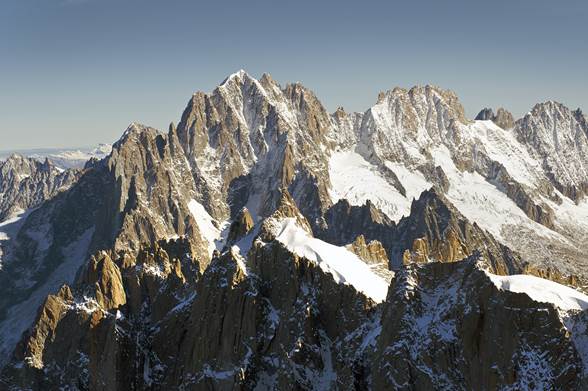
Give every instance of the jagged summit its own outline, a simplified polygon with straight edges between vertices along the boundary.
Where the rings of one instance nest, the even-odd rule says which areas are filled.
[[[228,76],[222,81],[220,85],[224,85],[230,81],[236,79],[242,79],[246,77],[250,77],[246,71],[242,69],[241,69],[236,72],[233,73]]]
[[[491,108],[484,108],[475,118],[475,120],[481,120],[483,121],[488,120],[494,122],[498,126],[504,129],[512,129],[515,124],[514,118],[511,113],[503,108],[501,107],[497,109],[496,115]]]

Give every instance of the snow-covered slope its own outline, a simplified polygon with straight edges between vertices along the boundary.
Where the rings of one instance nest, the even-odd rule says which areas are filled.
[[[579,109],[574,112],[560,103],[549,101],[534,106],[532,110],[521,119],[516,122],[514,133],[519,141],[523,143],[531,155],[540,161],[556,187],[564,194],[576,200],[586,194],[588,187],[588,123],[583,113]]]
[[[401,174],[398,179],[411,192],[405,196],[399,192],[389,180],[383,176],[376,166],[365,160],[358,152],[348,151],[333,152],[329,161],[329,175],[331,182],[330,195],[334,204],[341,199],[345,199],[352,205],[363,205],[368,199],[393,220],[397,221],[404,216],[408,216],[413,199],[418,197],[420,193],[431,186],[419,172],[411,172],[401,165],[394,166],[391,162],[389,168]]]
[[[227,228],[225,224],[220,225],[215,219],[210,216],[202,204],[193,199],[188,202],[188,207],[198,225],[201,234],[208,244],[209,256],[212,256],[213,251],[217,249],[219,250],[222,248],[223,238],[222,239],[223,228]]]
[[[434,185],[470,220],[489,232],[502,243],[522,254],[524,260],[542,268],[558,269],[565,274],[585,275],[588,265],[586,260],[588,229],[581,218],[570,218],[568,211],[574,210],[581,216],[582,207],[574,206],[574,197],[570,189],[566,193],[554,178],[550,167],[556,163],[546,163],[546,154],[557,161],[558,171],[553,171],[558,178],[563,177],[568,163],[576,178],[569,184],[581,189],[585,131],[579,114],[554,104],[538,105],[545,110],[536,108],[512,129],[502,129],[490,120],[468,121],[454,93],[428,86],[406,90],[398,88],[381,95],[374,106],[360,115],[348,115],[340,110],[333,115],[333,126],[341,129],[330,131],[337,145],[329,160],[330,196],[333,201],[345,198],[353,205],[362,205],[368,199],[395,221],[409,213],[411,200]],[[552,135],[547,138],[545,121],[567,142],[565,150],[572,156],[556,156],[550,148],[559,138]],[[536,137],[530,129],[543,124]],[[574,137],[579,141],[577,147],[570,144]],[[557,115],[547,109],[558,107]]]
[[[24,221],[23,217],[26,218],[27,212],[22,211],[14,217],[13,217],[4,221],[0,222],[0,270],[2,269],[3,255],[3,248],[9,240],[15,236]]]
[[[290,250],[299,255],[317,263],[325,272],[330,273],[337,282],[351,285],[378,303],[385,300],[388,288],[388,281],[374,273],[367,264],[345,248],[332,245],[312,237],[303,229],[298,226],[295,218],[287,218],[280,222],[277,232],[276,239],[282,243]]]
[[[570,310],[581,311],[588,309],[588,296],[583,294],[576,290],[560,284],[544,279],[533,276],[527,275],[498,276],[491,273],[487,273],[492,282],[496,285],[497,288],[519,293],[525,293],[532,299],[536,301],[550,303],[561,310],[568,311]]]

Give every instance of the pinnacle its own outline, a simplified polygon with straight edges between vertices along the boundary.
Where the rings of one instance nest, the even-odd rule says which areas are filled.
[[[221,82],[221,86],[225,85],[230,81],[235,79],[239,79],[240,80],[246,77],[250,77],[248,73],[244,70],[243,69],[239,69],[237,72],[233,73],[224,79],[222,83]]]

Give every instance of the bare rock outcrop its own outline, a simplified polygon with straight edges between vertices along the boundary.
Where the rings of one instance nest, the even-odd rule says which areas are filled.
[[[237,241],[248,233],[253,228],[254,224],[253,218],[247,208],[243,208],[239,213],[236,218],[231,224],[228,235],[227,240],[229,244],[233,243]]]
[[[489,120],[493,122],[498,126],[504,129],[508,130],[514,128],[515,124],[514,118],[511,113],[503,108],[498,108],[495,115],[491,108],[485,108],[479,112],[475,119],[478,120]]]
[[[428,262],[432,261],[453,262],[463,259],[479,251],[495,273],[502,274],[511,274],[521,272],[523,268],[520,256],[498,242],[488,233],[480,228],[476,223],[472,224],[464,218],[446,198],[435,189],[431,189],[422,193],[418,200],[413,201],[410,216],[404,218],[396,225],[392,239],[393,243],[389,252],[392,267],[395,269],[404,264]]]

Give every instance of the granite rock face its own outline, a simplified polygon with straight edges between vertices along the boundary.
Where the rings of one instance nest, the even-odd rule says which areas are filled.
[[[440,194],[433,189],[422,193],[419,199],[414,201],[411,215],[401,220],[395,228],[392,241],[393,245],[390,251],[391,263],[393,268],[413,263],[426,263],[431,261],[450,262],[461,260],[474,254],[480,252],[484,260],[488,262],[489,269],[498,274],[517,274],[523,272],[523,266],[519,255],[495,240],[492,235],[483,230],[476,224],[472,224],[466,219]]]

